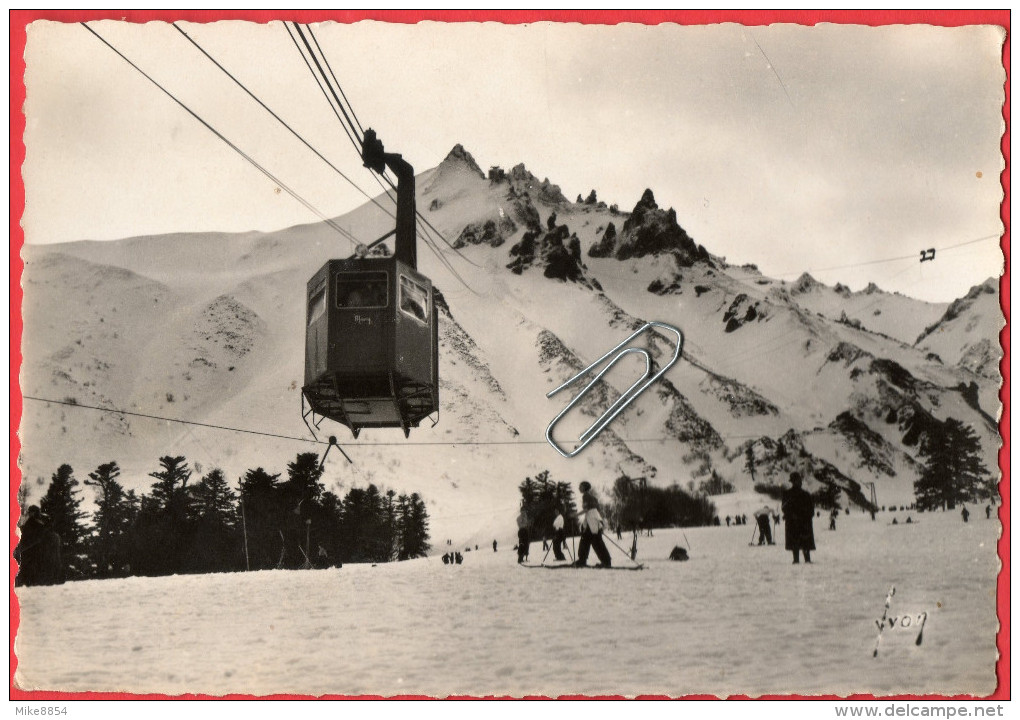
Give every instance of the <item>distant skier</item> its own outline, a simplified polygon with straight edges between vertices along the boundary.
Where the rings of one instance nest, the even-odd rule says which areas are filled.
[[[725,519],[725,520],[727,527],[730,527],[732,518],[730,517],[732,516],[727,515]]]
[[[586,481],[582,481],[579,486],[582,496],[582,512],[577,516],[581,526],[581,537],[578,550],[576,565],[582,567],[586,566],[590,549],[594,548],[602,567],[611,567],[611,558],[602,537],[602,532],[605,522],[601,514],[598,500],[592,491],[591,484]]]
[[[528,560],[530,542],[528,526],[530,521],[523,507],[517,518],[518,532],[518,563],[523,563]]]
[[[836,531],[836,519],[839,513],[838,508],[833,508],[830,514],[830,518],[829,531]]]
[[[814,505],[810,495],[802,487],[802,478],[799,472],[794,471],[790,477],[791,488],[783,493],[782,509],[786,524],[785,547],[793,553],[793,563],[800,563],[800,552],[803,551],[805,563],[811,563],[810,552],[815,549],[813,526]]]
[[[493,552],[497,552],[497,541],[498,540],[494,539],[492,544]]]
[[[964,523],[967,523],[969,519],[970,513],[964,505],[961,512],[961,515]]]
[[[563,562],[566,558],[563,553],[563,545],[565,541],[565,531],[564,527],[565,523],[561,509],[557,506],[556,515],[553,521],[553,551],[555,559]]]
[[[764,506],[753,514],[758,527],[759,535],[758,545],[774,545],[771,529],[771,518],[772,512],[770,507]]]
[[[992,508],[990,504],[986,506],[986,519],[990,519],[991,517]]]

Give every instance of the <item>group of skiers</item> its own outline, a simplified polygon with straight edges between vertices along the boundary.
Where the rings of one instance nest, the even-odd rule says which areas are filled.
[[[782,504],[782,516],[785,521],[785,548],[793,553],[793,563],[799,564],[802,553],[805,563],[811,563],[811,553],[815,548],[813,521],[815,512],[813,498],[803,487],[803,477],[796,471],[790,474],[790,488],[783,493]],[[586,566],[590,553],[593,549],[602,567],[612,567],[612,561],[602,535],[606,523],[600,511],[600,504],[589,482],[583,480],[579,485],[581,496],[581,511],[576,515],[581,531],[580,539],[574,564],[581,567]],[[754,513],[759,545],[773,545],[772,522],[778,526],[780,515],[767,506]],[[517,518],[518,530],[518,564],[528,562],[530,544],[530,519],[523,506]],[[558,507],[552,523],[552,551],[557,561],[564,561],[565,523],[562,507]]]
[[[600,566],[607,568],[612,566],[612,560],[602,536],[606,523],[601,513],[599,501],[588,481],[582,481],[579,485],[581,496],[581,511],[576,516],[581,531],[577,554],[574,564],[580,567],[586,566],[591,550],[595,551]],[[557,561],[565,561],[564,548],[566,537],[564,511],[563,507],[557,507],[555,516],[552,522],[552,551]],[[523,507],[517,518],[518,530],[518,563],[525,563],[528,559],[531,539],[529,530],[531,521]]]

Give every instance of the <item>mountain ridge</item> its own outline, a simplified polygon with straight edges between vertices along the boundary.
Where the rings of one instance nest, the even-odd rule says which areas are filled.
[[[418,175],[418,209],[469,261],[440,246],[466,285],[449,273],[433,252],[419,250],[420,267],[440,289],[440,418],[434,429],[425,422],[405,444],[386,431],[367,432],[357,441],[343,439],[345,428],[330,426],[356,458],[356,467],[330,469],[331,484],[377,482],[429,498],[438,536],[472,537],[485,542],[506,531],[518,481],[545,468],[556,478],[590,478],[605,491],[619,474],[654,477],[657,484],[698,483],[706,463],[742,488],[751,489],[742,458],[748,444],[775,443],[792,432],[805,468],[817,468],[813,488],[833,482],[857,498],[863,483],[876,482],[881,497],[910,498],[918,448],[898,426],[923,427],[908,418],[952,416],[980,426],[987,467],[994,468],[998,436],[980,415],[997,416],[998,377],[987,373],[998,352],[997,322],[982,290],[934,333],[945,347],[914,346],[927,336],[895,337],[944,318],[948,308],[873,289],[852,293],[822,285],[806,274],[791,285],[727,265],[685,235],[674,212],[659,210],[650,191],[630,213],[595,203],[570,203],[548,179],[540,181],[521,164],[506,173],[483,171],[460,144],[439,165]],[[269,233],[193,234],[24,248],[25,326],[22,378],[24,394],[109,408],[107,414],[34,401],[25,404],[21,428],[25,479],[46,477],[62,462],[71,462],[80,479],[100,462],[118,459],[131,483],[144,490],[159,455],[173,452],[205,466],[223,466],[230,479],[259,464],[279,470],[297,452],[317,450],[300,418],[305,282],[324,261],[349,249],[321,222]],[[569,398],[543,395],[649,320],[672,323],[684,332],[684,358],[577,458],[566,462],[543,443],[544,428]],[[612,225],[636,227],[651,214],[649,253],[591,254]],[[358,237],[380,237],[394,221],[369,202],[338,219]],[[611,385],[573,419],[581,430],[631,382],[637,369],[622,364],[606,377]],[[251,435],[116,415],[114,409],[262,432],[270,436],[253,442]],[[791,462],[762,452],[777,481]],[[667,353],[666,336],[652,335],[655,358]],[[77,265],[92,269],[75,279]],[[957,389],[977,385],[967,397]]]

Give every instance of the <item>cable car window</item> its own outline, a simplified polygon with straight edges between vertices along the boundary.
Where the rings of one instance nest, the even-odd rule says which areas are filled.
[[[381,308],[387,305],[388,278],[386,272],[372,272],[370,273],[346,273],[338,274],[336,280],[336,286],[337,308]]]
[[[311,294],[308,304],[308,323],[309,325],[324,314],[326,307],[325,292],[326,286],[324,280],[315,291]]]
[[[400,275],[400,309],[423,323],[427,323],[428,313],[428,292],[426,288],[405,275]]]

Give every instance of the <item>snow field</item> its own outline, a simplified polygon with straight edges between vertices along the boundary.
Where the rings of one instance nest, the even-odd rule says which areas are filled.
[[[817,548],[812,565],[792,565],[778,526],[777,546],[749,547],[752,526],[660,530],[638,541],[642,572],[550,570],[518,568],[510,545],[464,553],[464,565],[446,567],[438,557],[384,565],[348,565],[338,570],[264,572],[78,582],[56,587],[18,588],[22,622],[16,643],[18,686],[27,689],[221,694],[538,695],[837,694],[989,694],[995,689],[995,596],[997,523],[973,508],[971,523],[964,524],[957,513],[913,514],[913,525],[903,524],[907,513],[839,516],[837,532],[828,532],[828,517],[815,519]],[[921,646],[913,630],[886,631],[877,658],[872,657],[886,594],[895,585],[890,616],[928,612]],[[665,561],[672,546],[690,544],[690,562]],[[542,560],[541,542],[531,544],[531,563]],[[616,566],[630,563],[607,541]],[[608,537],[629,549],[631,536]]]

